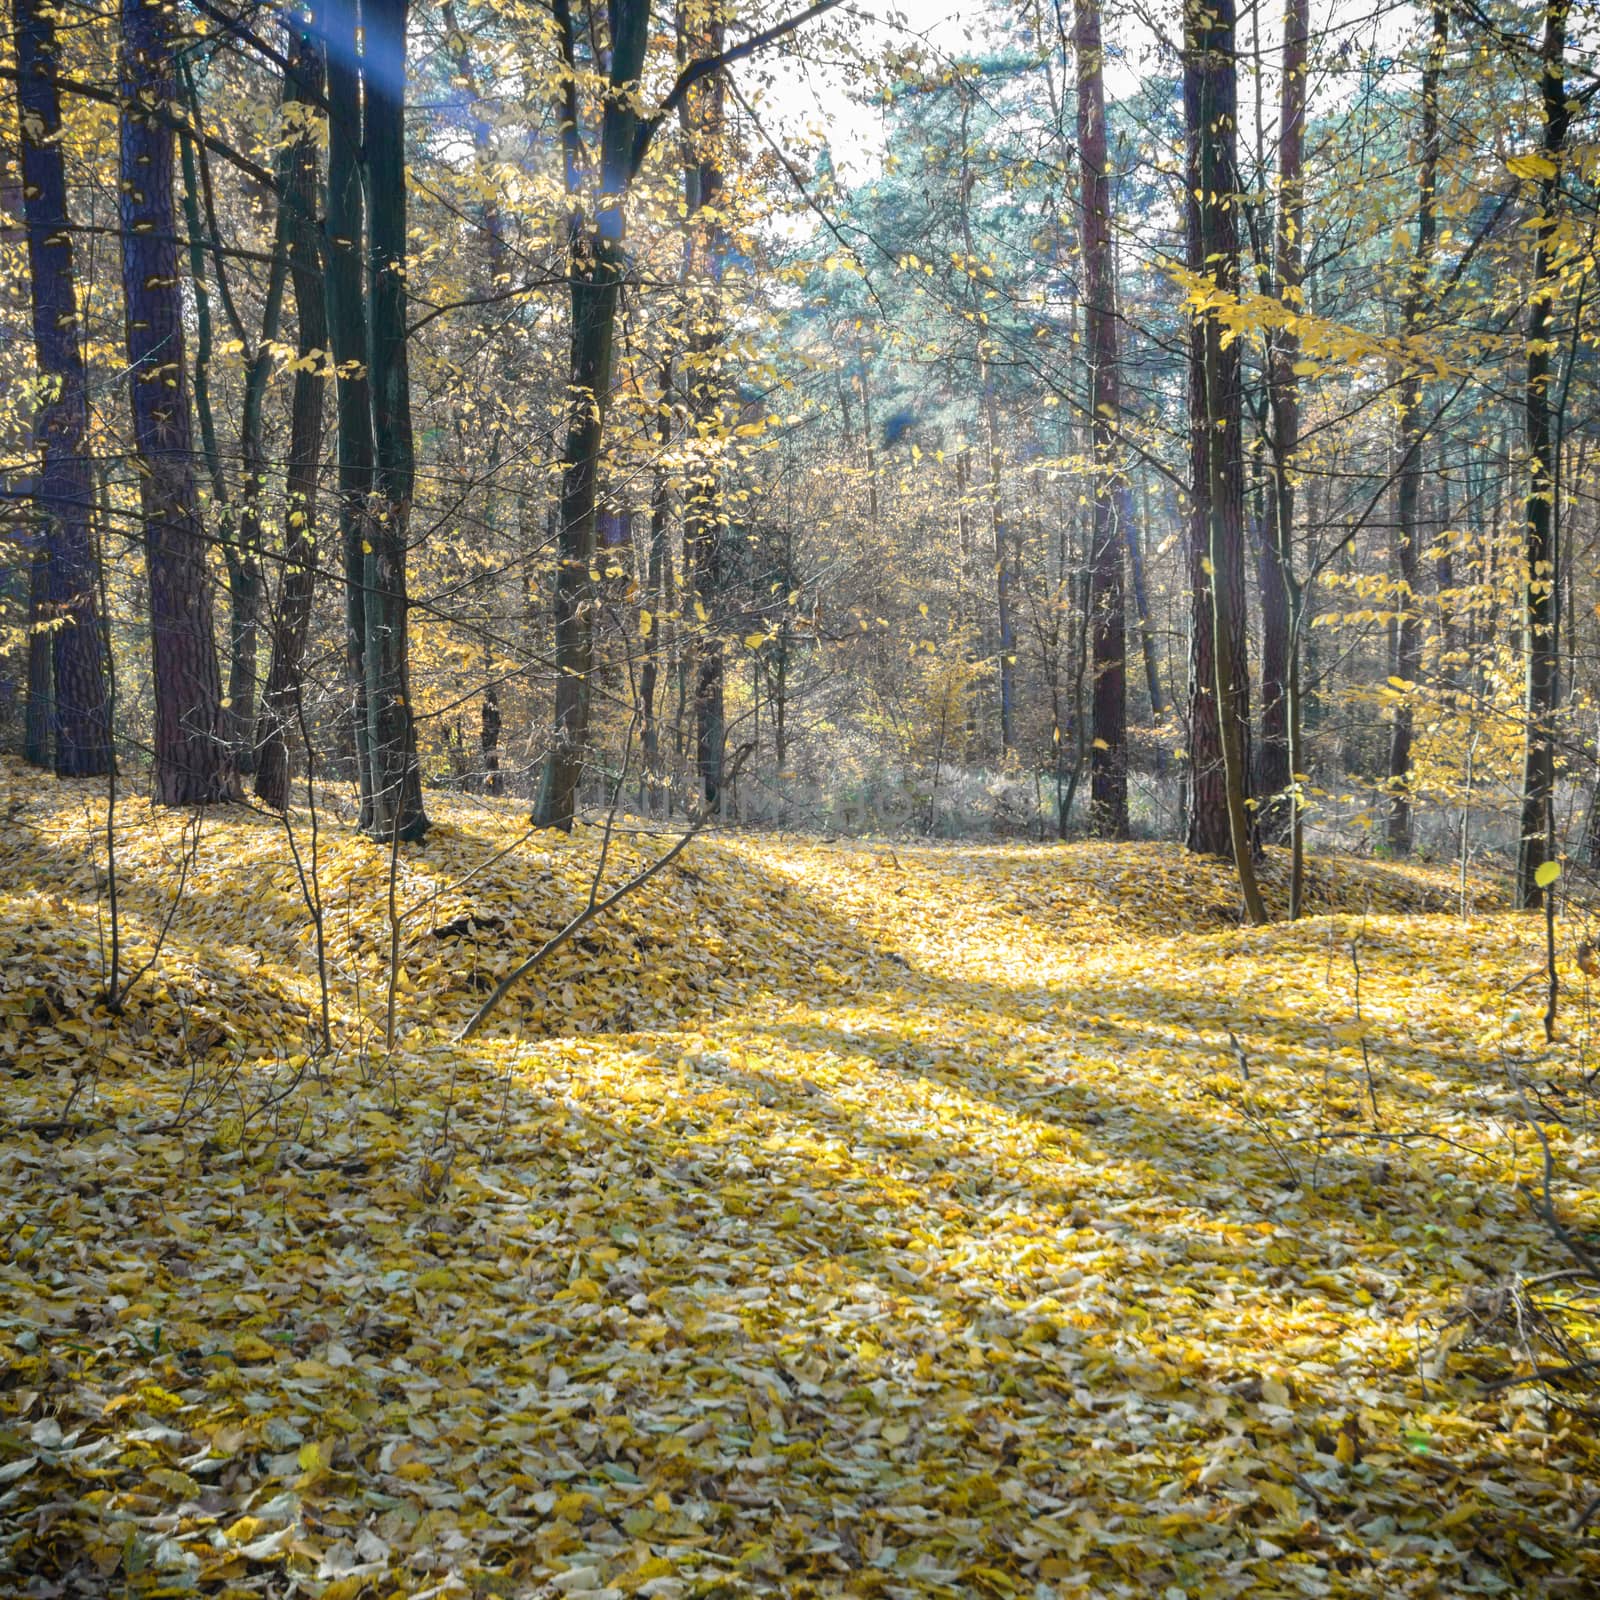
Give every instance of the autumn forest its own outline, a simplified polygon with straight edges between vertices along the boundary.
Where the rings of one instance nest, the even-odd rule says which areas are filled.
[[[1585,1596],[1600,1588],[1600,244],[1600,10],[1593,0],[979,0],[747,0],[7,0],[0,64],[0,1589],[20,1600],[883,1597]]]

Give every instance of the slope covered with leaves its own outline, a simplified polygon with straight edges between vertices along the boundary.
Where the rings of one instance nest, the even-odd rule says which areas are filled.
[[[186,820],[127,803],[117,829],[124,973],[155,957],[118,1017],[98,1005],[108,936],[99,796],[5,769],[0,1020],[6,1088],[0,1162],[0,1589],[26,1595],[1129,1595],[1583,1595],[1600,1587],[1600,1545],[1577,1521],[1600,1479],[1592,1432],[1514,1382],[1492,1289],[1510,1267],[1560,1266],[1516,1187],[1540,1171],[1526,1107],[1540,1105],[1568,1222],[1600,1226],[1600,1160],[1581,1110],[1582,1045],[1538,1043],[1538,929],[1510,916],[1458,912],[1452,879],[1351,862],[1320,864],[1314,916],[1293,928],[1239,929],[1226,870],[1164,846],[933,848],[711,836],[540,971],[470,1046],[451,1039],[487,986],[585,902],[599,835],[528,837],[513,805],[440,804],[443,826],[397,858],[397,1048],[384,1052],[389,854],[324,816],[318,849],[337,1051],[318,1057],[315,940],[283,827],[243,812]],[[625,833],[607,872],[616,882],[663,842]]]

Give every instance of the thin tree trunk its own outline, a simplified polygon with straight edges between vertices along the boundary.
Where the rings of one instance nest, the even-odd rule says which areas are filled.
[[[613,6],[609,95],[603,110],[600,143],[600,199],[594,224],[586,228],[576,208],[580,181],[576,152],[579,141],[575,92],[565,96],[562,115],[568,186],[574,209],[569,221],[569,277],[571,308],[567,428],[560,495],[556,589],[556,684],[552,746],[544,767],[533,820],[540,826],[571,830],[587,744],[594,652],[594,600],[590,575],[595,553],[596,489],[613,381],[615,327],[626,263],[623,247],[626,195],[634,172],[641,74],[648,38],[648,0],[617,0]],[[565,32],[563,55],[572,62],[571,20],[566,0],[557,0],[556,15]]]
[[[695,692],[697,761],[703,804],[709,814],[722,806],[726,738],[724,645],[722,631],[726,577],[726,539],[720,466],[714,454],[722,408],[720,278],[728,234],[719,217],[724,182],[721,164],[727,78],[715,70],[704,77],[684,102],[686,213],[694,232],[701,264],[690,347],[690,411],[696,435],[706,453],[699,461],[685,497],[685,530],[700,629]],[[696,43],[696,55],[713,58],[723,51],[725,23],[720,0],[713,0]]]
[[[1411,773],[1415,718],[1410,689],[1421,676],[1422,658],[1420,502],[1423,478],[1423,441],[1424,429],[1422,381],[1416,365],[1409,365],[1401,380],[1396,444],[1400,455],[1396,499],[1397,626],[1395,640],[1395,675],[1404,683],[1394,707],[1388,766],[1389,804],[1386,833],[1388,848],[1396,857],[1409,855],[1414,845]],[[1401,310],[1401,335],[1407,342],[1415,337],[1428,300],[1428,283],[1436,237],[1436,179],[1440,148],[1438,90],[1448,35],[1448,12],[1441,2],[1432,7],[1432,34],[1422,76],[1416,245]]]
[[[1167,711],[1162,688],[1149,602],[1140,528],[1135,515],[1131,488],[1124,484],[1119,495],[1118,506],[1128,552],[1128,566],[1131,592],[1140,639],[1143,664],[1152,723],[1159,724]],[[1148,527],[1148,491],[1147,487],[1143,499],[1146,527]]]
[[[48,595],[49,563],[48,550],[42,539],[28,556],[27,670],[23,757],[28,764],[47,770],[51,765],[52,673]]]
[[[203,805],[232,797],[236,787],[223,733],[221,694],[206,543],[195,491],[173,196],[175,95],[172,11],[137,0],[122,0],[119,222],[134,436],[147,555],[155,697],[154,794],[159,804]]]
[[[1269,797],[1266,819],[1269,831],[1279,835],[1286,822],[1291,846],[1290,919],[1298,918],[1302,910],[1304,836],[1301,779],[1301,655],[1304,620],[1303,588],[1296,577],[1293,542],[1295,489],[1291,473],[1299,444],[1299,381],[1295,369],[1301,347],[1297,331],[1291,326],[1275,330],[1268,351],[1268,395],[1271,423],[1265,571],[1263,586],[1263,747],[1261,792]],[[1303,305],[1304,143],[1310,0],[1288,0],[1285,16],[1280,94],[1279,145],[1279,190],[1275,215],[1273,275],[1277,297],[1287,306]],[[1286,803],[1269,798],[1286,794]]]
[[[1527,655],[1525,699],[1525,742],[1516,895],[1519,908],[1538,908],[1547,892],[1537,882],[1538,870],[1554,853],[1554,748],[1559,659],[1559,514],[1553,498],[1561,442],[1549,391],[1553,368],[1551,327],[1559,285],[1555,261],[1562,166],[1571,114],[1564,82],[1568,0],[1547,0],[1541,55],[1544,175],[1540,179],[1534,281],[1527,326],[1528,373],[1525,404],[1531,476],[1525,504],[1523,545]]]
[[[663,775],[656,698],[665,635],[667,606],[662,602],[664,567],[670,563],[669,534],[671,511],[670,477],[663,459],[658,459],[654,471],[649,539],[643,609],[652,615],[644,643],[645,656],[640,675],[642,793],[650,814],[656,814],[662,797]],[[670,445],[673,425],[673,367],[670,355],[661,362],[657,444],[663,458]]]
[[[279,216],[287,221],[289,262],[297,313],[297,364],[292,388],[289,455],[286,477],[285,563],[272,630],[270,662],[259,715],[255,793],[265,804],[281,811],[287,807],[290,775],[288,735],[299,725],[304,666],[317,567],[316,510],[325,382],[320,368],[327,345],[326,305],[317,258],[316,202],[318,190],[319,140],[316,123],[307,123],[300,137],[288,148],[283,166],[285,190]],[[290,35],[290,66],[285,77],[285,102],[305,105],[307,117],[323,89],[322,59],[315,39],[299,28]]]
[[[361,165],[363,131],[356,21],[354,5],[336,5],[317,18],[323,27],[329,113],[328,185],[323,280],[329,342],[335,366],[338,431],[339,522],[344,575],[346,670],[359,796],[359,827],[370,831],[374,822],[365,661],[367,644],[365,550],[368,500],[373,488],[374,447],[369,379],[362,249],[364,212]]]
[[[1115,442],[1120,405],[1114,262],[1112,248],[1112,189],[1107,151],[1100,16],[1097,0],[1076,0],[1074,38],[1078,85],[1077,106],[1086,325],[1095,473],[1088,620],[1091,633],[1092,711],[1090,767],[1090,827],[1098,838],[1125,839],[1129,832],[1126,721],[1126,636],[1122,537],[1118,529],[1119,512],[1131,503],[1116,458]]]
[[[407,0],[363,0],[365,144],[368,203],[368,360],[376,453],[365,559],[365,665],[374,834],[381,839],[419,840],[430,826],[423,804],[409,676],[406,568],[415,471],[406,326],[407,215],[404,108]]]

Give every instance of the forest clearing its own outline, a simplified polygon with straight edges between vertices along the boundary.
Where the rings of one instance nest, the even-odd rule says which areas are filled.
[[[0,1563],[21,1595],[399,1595],[1585,1595],[1600,1582],[1600,1545],[1580,1519],[1600,1483],[1596,1441],[1535,1383],[1504,1287],[1568,1265],[1525,1196],[1542,1178],[1525,1104],[1540,1105],[1563,1217],[1600,1228],[1587,980],[1563,957],[1563,1042],[1543,1043],[1540,922],[1495,911],[1504,887],[1473,881],[1464,917],[1454,870],[1320,859],[1299,923],[1241,927],[1229,865],[1164,844],[934,846],[709,834],[573,944],[466,1045],[453,1042],[486,983],[586,903],[602,829],[532,833],[512,802],[443,801],[428,845],[395,852],[400,933],[395,1051],[385,1052],[389,848],[325,817],[319,847],[337,1051],[319,1055],[313,934],[281,820],[230,809],[197,816],[125,801],[117,848],[123,972],[143,971],[116,1017],[101,1005],[107,926],[90,842],[105,835],[100,784],[39,785],[5,767],[0,1031],[6,1060],[0,1251]],[[606,881],[624,878],[659,842],[620,834]]]
[[[1600,0],[7,0],[0,14],[0,1600],[742,1600],[746,1596],[1095,1600],[1600,1596],[1600,243]]]

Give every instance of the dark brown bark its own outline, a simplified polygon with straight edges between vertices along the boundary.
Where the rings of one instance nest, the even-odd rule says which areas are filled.
[[[372,500],[364,549],[366,706],[372,779],[372,832],[381,839],[419,840],[427,831],[409,678],[407,560],[415,472],[406,323],[407,214],[404,111],[407,0],[363,0],[363,78],[368,214],[368,363],[375,451]]]
[[[613,384],[615,327],[626,265],[624,250],[627,193],[635,171],[634,146],[640,132],[638,98],[649,29],[649,0],[617,0],[611,11],[612,35],[609,79],[614,92],[605,100],[600,135],[600,194],[596,217],[586,223],[578,209],[579,169],[575,99],[569,97],[562,114],[569,192],[569,290],[571,305],[567,422],[559,511],[555,618],[557,669],[552,745],[544,766],[533,820],[540,826],[571,830],[587,747],[594,652],[594,597],[591,575],[595,554],[597,481]],[[570,63],[573,54],[569,8],[562,2],[555,13],[567,31],[562,52]]]
[[[287,807],[290,773],[289,740],[297,734],[300,721],[305,651],[312,610],[318,554],[316,532],[317,494],[325,389],[319,353],[327,349],[327,322],[315,220],[319,173],[319,143],[316,125],[308,123],[303,134],[287,149],[283,165],[285,188],[281,211],[287,233],[289,262],[297,315],[297,364],[292,387],[289,453],[285,485],[284,567],[272,627],[270,662],[257,724],[256,795],[267,805],[279,810]],[[323,75],[319,42],[306,30],[295,30],[290,38],[290,70],[286,73],[285,100],[309,105],[321,96]]]
[[[362,124],[360,74],[355,9],[350,5],[334,5],[320,17],[329,107],[328,195],[323,264],[323,282],[329,342],[337,373],[339,517],[345,593],[346,676],[350,698],[350,725],[359,793],[359,825],[364,831],[373,827],[372,779],[366,681],[366,528],[368,500],[372,490],[374,457],[362,257],[364,214],[361,168]]]
[[[1095,475],[1088,604],[1091,645],[1092,705],[1090,757],[1090,827],[1099,838],[1126,839],[1129,830],[1126,729],[1126,635],[1122,536],[1118,529],[1119,514],[1131,504],[1120,475],[1115,443],[1120,406],[1114,260],[1112,245],[1112,187],[1107,154],[1100,17],[1097,0],[1076,0],[1074,39],[1078,82],[1077,111],[1087,345]]]
[[[135,447],[146,545],[155,696],[154,795],[159,804],[198,805],[232,798],[236,785],[223,736],[220,678],[214,630],[212,584],[196,494],[176,248],[173,113],[174,90],[173,13],[168,7],[123,0],[120,64],[120,215],[126,331]]]
[[[1553,305],[1560,291],[1555,262],[1561,174],[1571,113],[1564,79],[1569,0],[1548,0],[1541,53],[1542,150],[1546,171],[1540,179],[1533,290],[1527,324],[1527,379],[1525,409],[1530,459],[1530,479],[1525,506],[1523,570],[1527,666],[1525,697],[1525,742],[1516,896],[1520,908],[1538,908],[1548,892],[1535,881],[1540,866],[1554,857],[1555,728],[1559,658],[1559,508],[1556,503],[1557,467],[1561,445],[1559,420],[1551,399]]]
[[[33,497],[43,540],[41,615],[51,631],[30,640],[30,717],[40,689],[51,706],[55,771],[63,777],[105,774],[111,759],[111,735],[98,595],[98,562],[90,530],[92,469],[88,454],[87,392],[76,301],[73,254],[60,135],[57,38],[53,11],[40,0],[14,0],[18,77],[22,211],[27,237],[35,361],[45,391],[33,428],[42,459]],[[47,752],[40,748],[29,756],[42,762]],[[34,652],[41,658],[35,685]]]

